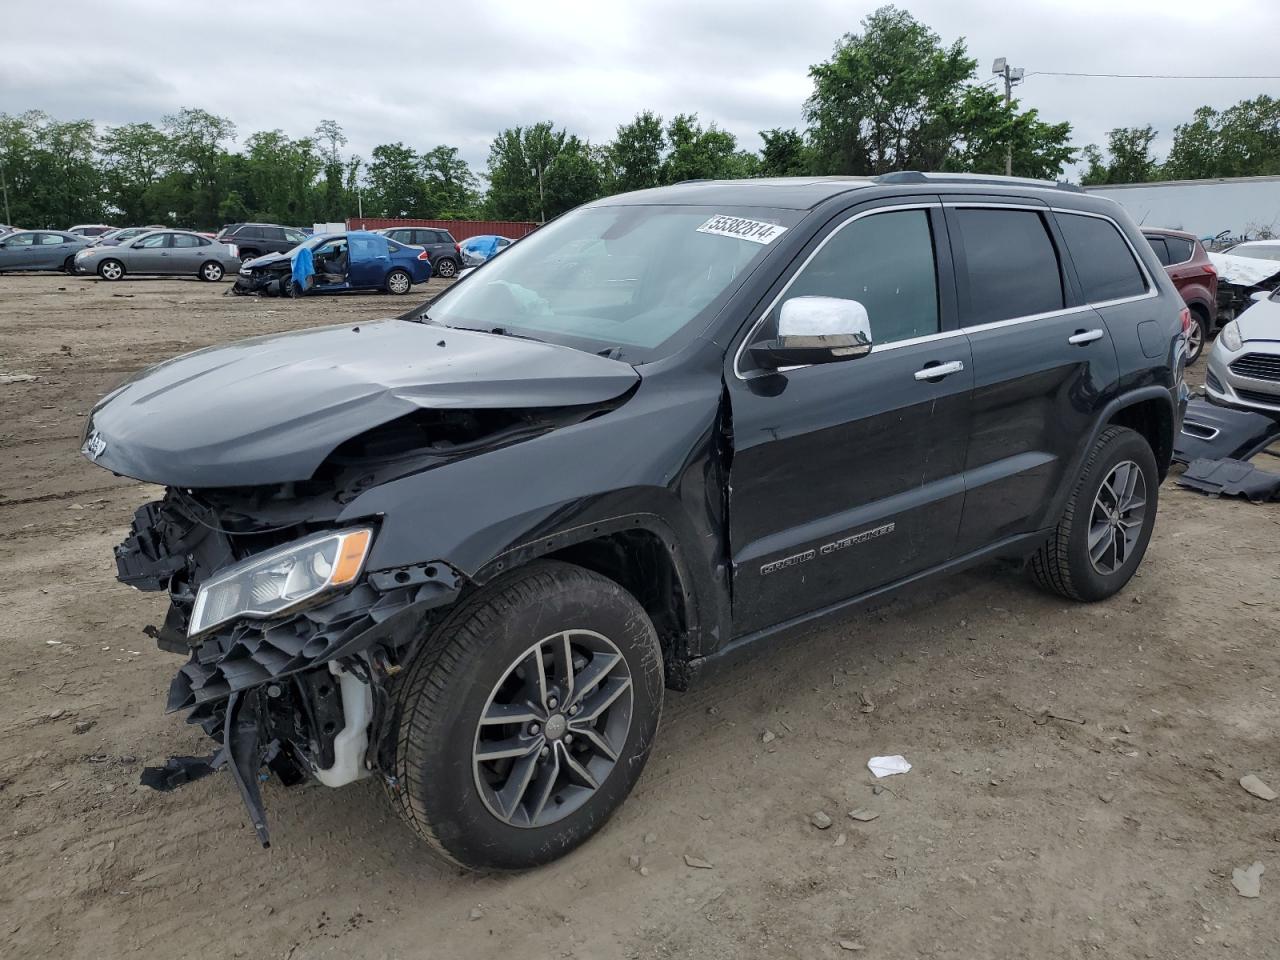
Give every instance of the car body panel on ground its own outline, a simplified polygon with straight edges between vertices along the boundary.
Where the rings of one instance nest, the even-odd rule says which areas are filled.
[[[0,271],[39,270],[68,270],[77,253],[89,246],[90,241],[85,237],[61,231],[33,231],[19,230],[0,236]]]
[[[94,407],[83,453],[112,471],[168,485],[164,500],[141,507],[116,559],[122,581],[171,594],[160,645],[190,657],[171,685],[169,702],[215,735],[264,842],[258,768],[337,785],[375,769],[410,792],[406,818],[433,848],[467,867],[512,867],[544,862],[587,839],[625,794],[647,755],[664,681],[677,688],[766,638],[912,582],[996,556],[1030,557],[1039,582],[1073,599],[1102,599],[1124,586],[1142,558],[1187,395],[1182,300],[1134,223],[1113,203],[1037,182],[902,173],[878,178],[697,182],[596,201],[553,222],[403,319],[207,350],[146,372]],[[277,255],[246,264],[240,279],[248,289],[285,282],[293,265]],[[349,739],[309,720],[339,675]],[[450,703],[423,700],[420,683],[442,662],[469,664],[467,682],[432,681]],[[316,276],[330,275],[330,260],[372,233],[315,238]],[[432,825],[444,809],[463,809],[469,828],[442,838]],[[409,671],[396,709],[371,709],[401,669]],[[463,647],[424,666],[415,657],[423,636],[431,649]],[[420,759],[405,758],[400,717],[413,729]],[[501,664],[473,637],[501,638]],[[551,796],[566,798],[563,811],[541,821]]]

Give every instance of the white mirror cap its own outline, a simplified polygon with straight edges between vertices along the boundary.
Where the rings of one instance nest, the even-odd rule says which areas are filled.
[[[803,296],[786,300],[782,305],[779,317],[778,338],[798,337],[857,336],[870,342],[870,323],[868,314],[863,304],[856,300],[818,296]]]

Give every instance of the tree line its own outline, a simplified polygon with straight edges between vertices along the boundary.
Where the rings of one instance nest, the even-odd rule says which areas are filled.
[[[1220,111],[1206,106],[1199,108],[1189,122],[1176,126],[1169,152],[1162,162],[1152,148],[1158,132],[1150,125],[1109,130],[1105,151],[1093,144],[1083,149],[1083,158],[1087,166],[1082,178],[1084,184],[1116,184],[1205,178],[1280,175],[1280,100],[1262,94]]]
[[[618,127],[612,140],[598,144],[545,120],[501,130],[491,143],[485,171],[477,175],[454,146],[439,144],[423,150],[399,141],[375,146],[366,158],[346,152],[347,138],[336,120],[321,120],[310,136],[292,137],[280,130],[257,131],[240,140],[233,121],[200,108],[185,108],[160,120],[101,128],[91,120],[60,121],[40,111],[0,116],[0,175],[8,200],[8,221],[27,226],[63,226],[75,222],[184,225],[205,228],[245,219],[297,224],[343,220],[348,217],[481,218],[543,221],[599,196],[693,179],[801,175],[871,175],[907,169],[1003,174],[1008,154],[1015,175],[1054,179],[1082,152],[1070,144],[1070,124],[1047,122],[977,79],[977,63],[961,38],[946,46],[935,32],[902,9],[885,5],[837,41],[830,58],[809,68],[813,91],[802,107],[803,126],[760,131],[761,150],[744,150],[735,135],[689,112],[666,118],[646,109]],[[1158,177],[1242,175],[1246,172],[1278,172],[1277,102],[1264,96],[1219,113],[1203,107],[1191,123],[1179,127],[1168,159],[1158,164],[1149,153],[1155,133],[1149,128],[1111,131],[1106,153],[1094,146],[1084,148],[1088,183],[1127,182]]]

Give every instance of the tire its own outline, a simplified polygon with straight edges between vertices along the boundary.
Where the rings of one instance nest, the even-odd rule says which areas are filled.
[[[241,260],[242,264],[262,255],[259,251],[251,249],[245,250],[247,249],[238,248],[239,258]]]
[[[223,268],[219,262],[215,261],[208,261],[201,266],[198,274],[201,279],[210,282],[218,282],[223,278],[224,272]]]
[[[407,271],[397,268],[389,272],[385,281],[385,288],[388,293],[395,295],[404,295],[409,293],[412,287],[412,278]]]
[[[74,262],[74,255],[66,258],[62,266],[63,272],[69,275],[74,275],[75,271]]]
[[[1030,560],[1030,571],[1035,581],[1045,589],[1077,601],[1094,602],[1111,597],[1124,587],[1140,565],[1151,536],[1157,511],[1159,476],[1153,452],[1145,438],[1131,429],[1115,426],[1106,428],[1098,438],[1070,497],[1055,531]],[[1119,500],[1105,490],[1121,490]],[[1125,489],[1133,491],[1127,507]],[[1128,470],[1137,472],[1136,481]]]
[[[125,269],[123,263],[116,259],[105,259],[98,265],[97,272],[99,277],[104,280],[115,281],[122,279],[125,274]]]
[[[387,784],[391,805],[434,853],[457,866],[478,870],[518,870],[538,866],[566,854],[592,836],[629,794],[648,757],[664,700],[662,656],[655,629],[639,603],[617,583],[588,570],[556,561],[539,561],[499,578],[461,603],[430,635],[402,675],[395,693],[401,723],[396,736],[394,779]],[[518,745],[522,755],[484,760],[495,742]],[[562,664],[572,662],[578,691],[565,696]],[[537,697],[536,663],[543,664],[543,697]],[[593,790],[577,774],[583,769],[596,784]],[[557,655],[568,637],[570,656]],[[495,791],[507,788],[508,803]],[[516,719],[493,722],[494,715]],[[582,681],[594,671],[595,682]]]
[[[438,260],[436,266],[436,274],[443,278],[451,278],[455,276],[458,271],[458,265],[457,261],[451,258],[446,257]]]
[[[1191,328],[1188,334],[1187,345],[1187,365],[1189,366],[1195,363],[1203,353],[1205,345],[1208,343],[1210,335],[1208,317],[1203,307],[1194,306],[1190,308],[1191,322]]]

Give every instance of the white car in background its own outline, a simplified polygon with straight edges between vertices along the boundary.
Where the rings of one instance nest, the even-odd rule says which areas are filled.
[[[1206,392],[1210,398],[1228,405],[1276,413],[1280,413],[1280,289],[1274,292],[1258,291],[1252,295],[1253,303],[1236,318],[1223,327],[1214,343],[1206,376]],[[1249,256],[1256,257],[1260,255],[1251,251]]]

